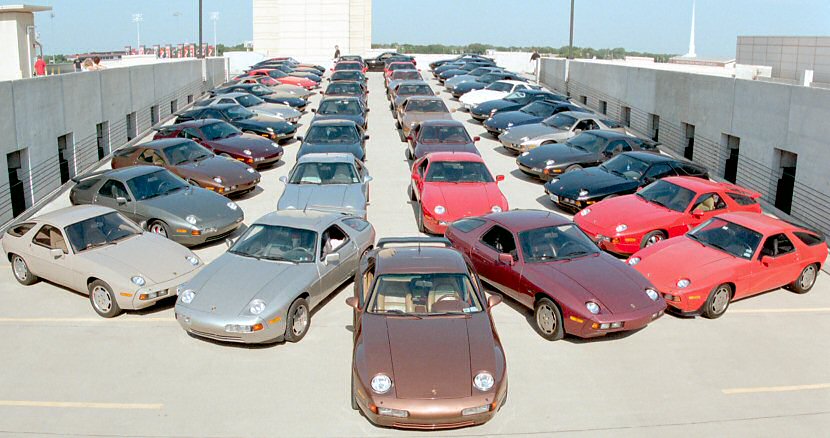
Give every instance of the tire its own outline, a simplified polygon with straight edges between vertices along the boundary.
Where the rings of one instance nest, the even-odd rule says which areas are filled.
[[[565,169],[564,173],[568,173],[573,171],[582,169],[582,166],[576,164],[570,166]]]
[[[162,221],[158,220],[153,220],[148,223],[147,227],[150,232],[161,235],[162,236],[168,238],[170,234],[168,226]]]
[[[426,233],[426,231],[424,223],[424,215],[422,207],[420,203],[418,203],[417,206],[418,210],[417,211],[416,221],[418,229],[418,231],[422,233]]]
[[[708,319],[716,319],[722,316],[728,308],[732,297],[732,288],[727,284],[721,284],[713,289],[703,307],[702,316]]]
[[[414,160],[414,157],[409,146],[408,144],[405,153],[406,158],[411,161]]]
[[[408,194],[410,201],[417,201],[416,196],[415,198],[414,189],[413,191],[411,184],[408,188]]]
[[[543,297],[538,300],[534,307],[534,326],[537,332],[545,339],[550,341],[561,340],[564,336],[564,331],[562,314],[558,306],[549,298]]]
[[[115,295],[108,284],[100,280],[95,280],[88,285],[90,302],[94,310],[101,316],[105,318],[111,318],[117,316],[122,312],[115,298]]]
[[[310,310],[307,301],[302,298],[297,298],[291,305],[287,313],[286,324],[286,329],[284,337],[287,342],[295,343],[300,341],[307,333],[310,326]]]
[[[795,293],[802,294],[809,292],[814,286],[819,270],[818,266],[815,264],[811,264],[804,268],[798,278],[790,285],[790,289]]]
[[[652,245],[657,243],[667,238],[664,232],[657,230],[650,232],[644,236],[641,242],[640,247],[641,249]]]
[[[396,121],[395,125],[397,129],[402,129],[402,125],[401,125],[400,121]]]
[[[354,410],[359,410],[359,407],[356,398],[355,389],[354,376],[354,372],[352,369],[351,374],[351,408]]]
[[[26,262],[21,256],[15,254],[11,254],[11,263],[14,276],[19,283],[23,285],[31,285],[38,282],[39,278],[30,271]]]

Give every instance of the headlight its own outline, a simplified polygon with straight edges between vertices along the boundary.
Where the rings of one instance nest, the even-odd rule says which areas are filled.
[[[437,214],[444,214],[446,211],[445,207],[440,205],[438,205],[434,208],[434,212]]]
[[[265,129],[267,130],[267,131],[271,133],[274,133],[274,129],[270,127],[269,127]]]
[[[520,140],[518,141],[523,142],[527,141],[531,138],[527,136],[524,137],[520,138]]]
[[[250,150],[249,149],[245,149],[244,151],[243,149],[243,153],[246,155],[250,156],[252,154]]]
[[[254,315],[258,315],[264,311],[266,304],[263,300],[259,299],[254,299],[249,303],[249,307],[248,309],[250,313]]]
[[[591,209],[590,208],[586,208],[580,211],[580,215],[584,217],[591,213]]]
[[[586,305],[587,310],[591,313],[595,315],[599,313],[600,309],[599,305],[593,302],[587,302]]]
[[[392,384],[392,381],[390,377],[384,374],[378,374],[372,378],[371,385],[373,391],[379,394],[383,394],[388,392],[391,388]]]
[[[289,205],[285,206],[285,209],[296,209],[296,207],[292,205]]]
[[[615,231],[618,233],[625,231],[628,228],[626,224],[621,224],[616,226]]]
[[[222,178],[218,177],[214,177],[212,180],[216,183],[218,184],[222,184],[223,182]]]
[[[628,265],[633,266],[637,265],[641,260],[639,257],[632,257],[627,261]]]
[[[279,147],[278,146],[278,144],[274,142],[271,142],[271,146],[275,148]]]
[[[648,296],[651,300],[656,301],[659,299],[659,295],[655,290],[651,288],[647,288],[645,291]]]
[[[552,166],[556,164],[555,160],[548,160],[545,162],[546,166]]]
[[[679,288],[684,289],[682,288],[687,288],[691,283],[692,282],[688,279],[684,279],[686,278],[679,280],[676,285]]]
[[[509,128],[511,127],[515,125],[514,124],[513,122],[509,122],[507,125],[508,129]]]
[[[185,219],[186,221],[192,225],[196,225],[197,221],[197,220],[196,216],[192,215],[188,215]]]
[[[479,373],[474,377],[473,384],[475,388],[481,391],[488,391],[493,387],[494,383],[494,378],[490,373],[485,371]]]
[[[255,173],[255,170],[253,168],[249,167],[246,170],[247,172],[251,174]]]
[[[580,200],[582,200],[587,199],[587,198],[589,194],[588,190],[583,189],[581,190],[580,190],[578,195]]]
[[[225,205],[230,209],[235,211],[236,209],[237,211],[238,206],[235,202],[231,201],[230,201]]]
[[[550,181],[550,183],[554,184],[559,181],[559,178],[552,178]]]
[[[530,152],[528,151],[524,151],[526,152],[522,152],[520,156],[526,156],[530,154]]]
[[[491,208],[491,212],[496,213],[501,212],[503,211],[501,207],[499,206],[494,206]]]
[[[195,291],[191,290],[192,289],[188,289],[181,293],[180,298],[182,302],[186,304],[190,304],[193,300],[195,297]]]
[[[492,116],[498,111],[497,109],[493,109],[490,111],[490,115]]]
[[[193,266],[198,266],[200,262],[197,256],[189,256],[185,259]]]
[[[141,276],[134,276],[132,277],[131,278],[131,282],[137,286],[141,287],[145,285],[146,283],[145,279]]]

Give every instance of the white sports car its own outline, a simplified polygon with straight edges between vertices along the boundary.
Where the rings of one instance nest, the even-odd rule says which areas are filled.
[[[483,89],[469,92],[463,95],[459,99],[463,109],[468,110],[477,105],[487,101],[501,99],[518,90],[531,89],[538,90],[543,88],[538,85],[530,84],[526,82],[511,80],[501,80],[492,83]]]

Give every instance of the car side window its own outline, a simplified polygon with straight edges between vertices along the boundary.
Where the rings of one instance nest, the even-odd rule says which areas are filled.
[[[163,166],[165,163],[161,157],[155,150],[151,149],[145,149],[139,156],[137,160],[151,165]]]
[[[121,182],[114,180],[109,180],[104,183],[98,191],[98,195],[104,197],[114,199],[121,197],[125,198],[128,200],[130,199],[127,191],[125,187]]]
[[[328,254],[336,252],[349,241],[348,235],[336,225],[332,225],[323,232],[321,243],[321,252],[320,256],[322,261]]]
[[[421,162],[421,163],[417,169],[418,174],[422,177],[425,175],[428,165],[429,161],[430,160],[426,159]]]
[[[700,196],[692,209],[693,212],[699,212],[703,213],[726,208],[726,203],[722,199],[717,193],[709,193]]]
[[[33,238],[33,243],[40,246],[50,249],[59,249],[68,254],[66,243],[59,229],[49,225],[43,225]]]
[[[498,225],[496,225],[484,234],[481,239],[482,243],[500,253],[507,253],[512,255],[515,259],[518,255],[517,253],[515,240],[511,232],[504,228]]]
[[[219,103],[222,104],[233,104],[237,103],[232,99],[228,98],[222,98]]]
[[[660,163],[652,166],[645,172],[644,177],[650,180],[654,180],[666,177],[675,175],[675,173],[670,165],[662,163]]]
[[[578,129],[584,131],[592,130],[597,129],[599,128],[595,121],[590,119],[585,119],[580,121],[574,126],[574,130]]]
[[[622,140],[618,140],[610,143],[606,148],[606,152],[616,155],[624,151],[631,151],[630,145],[626,142]]]
[[[374,259],[370,259],[368,267],[362,278],[362,289],[363,294],[360,298],[361,304],[362,305],[368,300],[368,296],[371,290],[372,285],[375,277],[375,266]]]
[[[215,119],[224,120],[224,117],[221,112],[214,110],[210,109],[212,110],[207,110],[202,113],[202,118],[210,118]]]
[[[200,133],[194,128],[186,128],[181,131],[181,132],[179,136],[185,138],[189,139],[196,140],[200,139]]]
[[[793,252],[795,248],[793,244],[785,234],[781,233],[776,235],[770,236],[765,242],[761,252],[761,256],[777,257],[783,255]]]

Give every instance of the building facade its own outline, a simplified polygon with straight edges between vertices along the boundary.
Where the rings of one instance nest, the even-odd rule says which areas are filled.
[[[342,54],[364,55],[371,47],[372,0],[253,0],[253,36],[254,50],[272,57],[277,56],[291,56],[305,62],[328,63],[334,58],[335,46],[339,46]]]
[[[739,36],[737,42],[737,62],[741,64],[771,66],[772,70],[772,78],[803,83],[805,71],[812,70],[813,74],[812,82],[830,84],[830,37],[804,37],[794,36],[790,37],[774,36]]]

